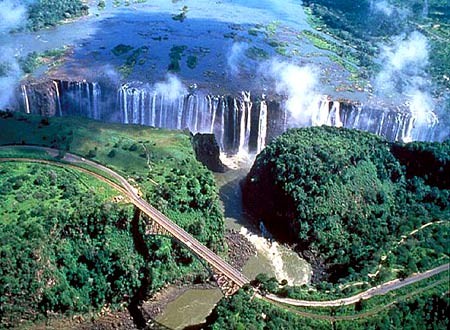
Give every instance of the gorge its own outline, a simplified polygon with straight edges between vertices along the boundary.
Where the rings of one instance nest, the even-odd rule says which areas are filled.
[[[397,291],[345,307],[289,309],[265,301],[265,294],[316,302],[347,297],[412,274],[425,272],[448,261],[450,94],[450,19],[447,0],[171,0],[0,0],[0,157],[5,160],[18,157],[17,164],[0,163],[0,236],[5,237],[0,246],[0,328],[61,318],[65,322],[86,316],[85,326],[95,328],[105,313],[113,319],[112,328],[142,327],[152,319],[170,328],[250,329],[311,328],[317,329],[376,328],[386,325],[401,329],[403,324],[446,329],[448,324],[448,272]],[[117,172],[149,203],[208,247],[238,267],[251,282],[230,299],[222,299],[207,268],[187,249],[163,235],[153,235],[139,224],[138,212],[132,212],[127,197],[110,191],[94,179],[61,169],[27,164],[26,158],[50,159],[64,167],[64,155],[102,164]],[[29,263],[37,272],[28,286]],[[51,154],[39,153],[34,146],[47,146]]]

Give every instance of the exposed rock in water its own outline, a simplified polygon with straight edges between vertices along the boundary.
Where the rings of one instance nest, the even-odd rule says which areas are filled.
[[[227,230],[225,237],[227,242],[228,248],[228,253],[230,260],[230,264],[234,267],[241,270],[251,256],[256,255],[256,250],[253,244],[244,236],[240,233],[234,230]]]
[[[193,146],[196,156],[197,160],[204,164],[209,170],[222,173],[227,170],[226,166],[221,162],[220,157],[220,149],[215,138],[214,134],[206,134],[198,133],[193,136],[192,141]]]

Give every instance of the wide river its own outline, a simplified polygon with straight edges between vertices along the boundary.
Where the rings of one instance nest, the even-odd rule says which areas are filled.
[[[349,75],[341,66],[331,61],[328,52],[314,47],[301,32],[311,29],[300,0],[223,0],[217,1],[201,0],[189,1],[149,0],[141,3],[137,1],[106,1],[106,9],[100,10],[96,7],[97,1],[91,1],[90,15],[69,23],[41,31],[9,34],[0,32],[0,47],[3,54],[13,54],[19,57],[34,51],[39,53],[47,50],[69,46],[71,50],[64,64],[45,73],[53,77],[78,80],[96,81],[109,78],[115,82],[136,80],[152,83],[164,80],[169,68],[188,85],[195,84],[212,92],[225,94],[249,90],[265,92],[275,90],[275,77],[266,75],[276,67],[276,63],[293,64],[299,66],[311,66],[320,79],[320,93],[355,99],[363,96],[356,92],[346,92],[342,85],[350,84]],[[116,50],[124,46],[129,48],[124,53]],[[46,70],[38,70],[38,77]],[[185,15],[183,20],[179,15]]]

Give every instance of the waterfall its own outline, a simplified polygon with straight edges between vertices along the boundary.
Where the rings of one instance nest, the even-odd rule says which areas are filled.
[[[214,133],[214,125],[216,118],[218,106],[218,99],[214,97],[208,96],[209,106],[209,107],[211,111],[211,119],[212,117],[211,124],[210,133]]]
[[[245,133],[244,140],[245,138],[244,146],[245,150],[248,150],[249,148],[250,137],[251,131],[251,110],[253,105],[251,101],[250,92],[243,92],[244,99],[243,101],[246,106],[245,105],[246,112],[247,110],[246,123]]]
[[[319,101],[313,103],[313,104],[309,110],[310,113],[312,113],[311,120],[311,125],[313,126],[330,125],[329,121],[330,111],[330,101],[328,97],[327,96],[323,96]],[[318,104],[319,104],[318,108],[314,107]]]
[[[222,104],[221,111],[220,133],[220,146],[222,151],[226,150],[225,149],[225,109],[228,108],[226,102],[226,98],[224,97],[222,97],[222,99],[221,106]]]
[[[154,127],[155,125],[156,107],[156,93],[153,93],[151,100],[151,104],[150,121],[150,125]],[[181,120],[180,118],[180,122],[181,124]]]
[[[99,85],[97,82],[93,82],[92,85],[92,100],[93,114],[93,118],[98,120],[99,119],[100,119],[99,105],[101,94],[101,90]]]
[[[330,115],[329,116],[330,118],[328,122],[329,125],[337,127],[342,127],[343,125],[340,114],[340,102],[338,101],[334,101],[330,111]]]
[[[383,112],[381,115],[380,123],[377,130],[375,134],[380,135],[382,135],[382,131],[384,126],[384,122],[386,114]]]
[[[83,115],[89,118],[100,119],[102,110],[101,107],[101,96],[102,94],[100,84],[97,82],[88,82],[84,80],[82,81],[53,81],[56,96],[55,97],[59,115],[70,113],[70,114]]]
[[[140,91],[136,90],[132,90],[133,96],[131,99],[132,103],[132,107],[131,107],[133,115],[132,116],[132,123],[134,124],[138,124],[139,122],[139,115],[141,112],[139,108],[141,95]]]
[[[28,97],[27,89],[26,85],[21,85],[21,87],[22,97],[24,102],[25,112],[28,114],[30,114],[30,105]]]
[[[83,82],[75,82],[75,102],[78,103],[78,109],[79,113],[83,113],[83,103],[82,86]]]
[[[265,142],[267,133],[267,115],[268,111],[267,104],[263,95],[263,99],[260,103],[260,110],[258,126],[257,145],[257,149],[256,151],[258,155],[261,151],[262,151],[265,146]]]
[[[405,142],[409,142],[419,140],[433,140],[433,132],[430,128],[436,127],[439,123],[438,117],[431,111],[428,111],[424,113],[415,113],[411,114],[409,122],[401,139]]]
[[[90,85],[89,83],[85,83],[87,84],[80,84],[80,93],[82,93],[82,89],[83,85],[84,85],[85,94],[86,96],[85,101],[86,99],[86,105],[87,115],[89,118],[93,118],[92,105],[90,94],[91,95],[90,89]],[[80,98],[80,102],[81,104],[81,100]]]
[[[127,92],[126,85],[123,85],[119,90],[119,106],[121,110],[124,125],[129,123],[128,116],[128,111],[127,96]]]
[[[240,106],[240,120],[239,129],[240,127],[239,134],[239,144],[238,153],[244,153],[248,152],[249,143],[251,127],[251,112],[252,104],[250,96],[250,92],[246,92],[242,91],[242,100]]]
[[[53,84],[55,88],[55,97],[58,111],[58,115],[61,116],[62,116],[62,110],[60,94],[59,89],[59,84],[55,81],[53,81]]]
[[[271,140],[290,127],[326,125],[364,130],[383,136],[392,141],[434,140],[434,128],[438,126],[438,119],[431,110],[425,114],[419,103],[414,107],[406,104],[395,108],[378,106],[374,107],[342,101],[333,100],[327,96],[320,96],[301,113],[302,123],[298,122],[283,105],[282,101],[251,96],[250,91],[242,92],[237,96],[213,95],[197,89],[189,93],[182,89],[176,93],[157,88],[153,85],[135,82],[120,85],[103,90],[99,82],[48,81],[45,85],[39,84],[22,85],[18,91],[23,101],[24,111],[28,113],[48,113],[60,115],[79,115],[97,119],[117,121],[127,124],[132,123],[170,129],[187,129],[194,133],[214,133],[222,152],[230,154],[261,152],[267,140]],[[111,90],[117,96],[111,99]]]

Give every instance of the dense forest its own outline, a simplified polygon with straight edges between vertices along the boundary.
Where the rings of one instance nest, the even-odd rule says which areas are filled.
[[[134,292],[139,287],[145,265],[143,257],[135,250],[131,229],[132,208],[124,204],[113,202],[114,192],[104,184],[95,181],[83,174],[46,165],[18,163],[1,163],[0,168],[1,179],[0,186],[0,237],[2,244],[0,250],[0,326],[16,324],[21,319],[33,319],[39,314],[46,315],[52,312],[80,311],[84,312],[101,307],[106,303],[117,304],[123,301],[126,296],[133,296]]]
[[[393,277],[404,276],[448,261],[450,205],[450,192],[447,178],[450,158],[450,141],[441,144],[437,143],[391,144],[379,137],[369,133],[328,127],[315,127],[290,130],[268,145],[257,158],[243,186],[244,204],[257,220],[262,221],[273,233],[297,246],[304,256],[326,268],[329,281],[333,283],[359,279],[369,281],[369,272],[377,275],[372,281],[383,281]]]
[[[78,17],[88,13],[88,6],[80,0],[37,0],[30,2],[28,9],[28,20],[27,27],[32,30],[38,30],[46,27],[53,26],[63,20]]]
[[[104,306],[118,307],[122,303],[132,307],[138,304],[147,296],[167,283],[177,280],[192,282],[209,279],[208,271],[190,252],[168,237],[146,234],[144,222],[123,199],[117,199],[118,194],[84,174],[47,165],[0,164],[0,233],[2,244],[0,248],[0,327],[15,324],[20,320],[31,320],[55,313],[83,313],[97,310]],[[80,118],[46,118],[8,113],[2,113],[0,120],[1,135],[0,144],[15,144],[26,143],[56,147],[76,153],[107,165],[126,176],[136,185],[147,200],[206,245],[217,251],[223,251],[223,214],[219,204],[214,178],[208,170],[194,159],[189,133],[171,132],[143,127],[115,125],[94,122]],[[5,156],[40,158],[50,157],[25,149],[9,148],[0,150],[0,155]]]

